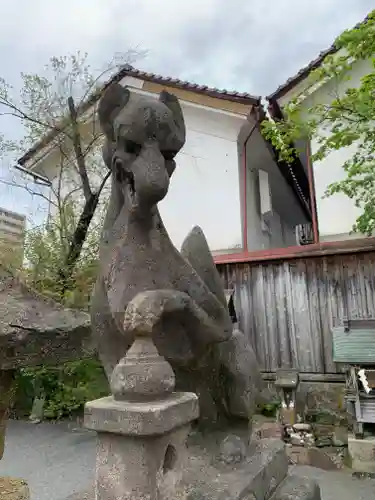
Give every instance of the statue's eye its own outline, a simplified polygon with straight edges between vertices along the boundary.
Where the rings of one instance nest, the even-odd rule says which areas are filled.
[[[126,140],[125,143],[125,150],[130,154],[137,156],[139,155],[142,148],[141,145],[129,140]]]

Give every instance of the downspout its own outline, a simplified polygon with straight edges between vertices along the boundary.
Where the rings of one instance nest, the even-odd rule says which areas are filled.
[[[247,159],[246,148],[248,140],[250,139],[254,131],[259,123],[259,108],[257,108],[257,114],[255,123],[252,127],[244,143],[243,148],[243,185],[244,185],[243,189],[244,211],[243,217],[244,223],[244,232],[243,245],[243,249],[246,253],[248,250],[247,217]]]
[[[313,169],[311,161],[311,149],[310,140],[308,140],[306,147],[307,169],[308,177],[309,189],[311,208],[312,219],[313,237],[313,243],[319,243],[319,232],[317,215],[316,204],[316,198],[314,178]]]

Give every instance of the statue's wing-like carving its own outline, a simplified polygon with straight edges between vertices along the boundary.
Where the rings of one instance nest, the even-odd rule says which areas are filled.
[[[217,270],[205,236],[201,228],[196,225],[189,233],[183,242],[181,249],[181,254],[190,264],[209,289],[217,298],[221,302],[226,309],[227,307],[227,302],[225,296],[224,290],[220,276]]]

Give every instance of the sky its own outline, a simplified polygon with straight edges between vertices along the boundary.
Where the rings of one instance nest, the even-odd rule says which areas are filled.
[[[317,56],[320,51],[328,47],[343,30],[362,20],[375,6],[375,0],[171,0],[66,0],[59,2],[48,0],[2,0],[0,24],[0,76],[13,85],[19,84],[20,72],[40,72],[51,56],[66,55],[77,51],[88,52],[92,66],[100,68],[117,53],[136,48],[147,51],[147,56],[133,64],[144,70],[229,90],[235,90],[265,96]],[[40,201],[22,190],[0,185],[0,205],[29,215],[33,221],[42,217]],[[16,136],[22,132],[19,124],[7,122],[6,127],[0,121],[0,134]]]

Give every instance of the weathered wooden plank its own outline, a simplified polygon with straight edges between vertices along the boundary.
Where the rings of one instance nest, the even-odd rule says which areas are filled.
[[[268,350],[267,363],[271,370],[274,370],[280,367],[280,347],[278,329],[278,311],[275,294],[275,288],[274,267],[271,263],[264,267],[264,281],[265,279],[264,295],[266,311],[267,341]]]
[[[277,330],[279,354],[279,364],[276,368],[286,367],[291,368],[292,366],[292,361],[290,341],[287,316],[287,311],[286,288],[285,278],[282,266],[274,265],[275,283],[275,303],[277,319]]]
[[[306,278],[308,297],[308,306],[310,329],[310,334],[312,358],[313,370],[315,372],[324,372],[324,346],[322,340],[321,311],[321,306],[319,296],[319,290],[321,285],[320,280],[320,262],[316,259],[311,259],[306,261]]]
[[[375,252],[362,253],[307,257],[284,260],[230,264],[225,265],[225,275],[233,280],[239,306],[238,314],[241,319],[241,327],[253,344],[263,371],[271,372],[280,366],[293,366],[307,373],[333,373],[341,371],[341,367],[332,361],[332,328],[341,324],[346,319],[375,318]],[[219,266],[219,271],[223,272],[223,266]],[[235,272],[231,271],[235,266]]]
[[[293,279],[294,275],[291,271],[291,266],[289,262],[285,262],[283,267],[285,278],[285,286],[287,309],[286,308],[287,325],[288,333],[289,331],[291,365],[295,368],[301,366],[298,354],[296,331],[296,324],[294,316],[295,305],[294,301],[293,288],[295,279]]]
[[[325,257],[320,260],[320,268],[319,305],[319,315],[321,328],[320,333],[320,340],[322,344],[322,352],[324,368],[322,372],[329,373],[333,373],[337,371],[337,366],[333,361],[332,327],[333,318],[332,293],[332,280],[329,276],[329,270],[328,259]]]

